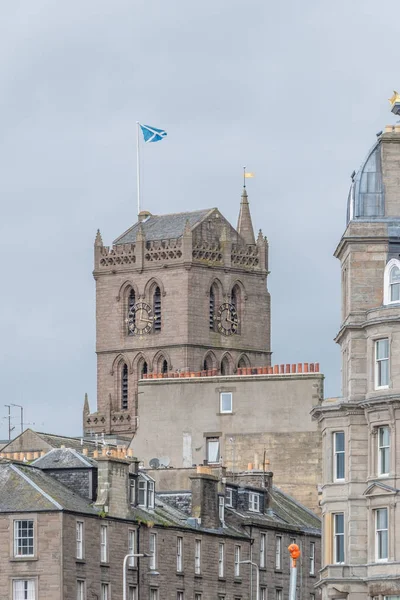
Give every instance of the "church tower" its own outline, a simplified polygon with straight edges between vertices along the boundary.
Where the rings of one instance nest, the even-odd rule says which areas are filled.
[[[388,126],[378,137],[358,172],[353,174],[348,201],[347,226],[335,253],[341,264],[342,300],[342,323],[336,339],[342,351],[342,397],[326,400],[312,411],[319,423],[322,435],[323,479],[321,499],[323,518],[323,548],[321,578],[319,584],[322,600],[331,598],[355,600],[400,598],[400,539],[396,532],[400,524],[400,230],[400,126]]]
[[[82,420],[85,433],[133,434],[137,426],[137,381],[149,373],[161,378],[176,377],[181,373],[206,371],[209,375],[234,374],[238,368],[270,365],[270,298],[267,288],[268,262],[268,243],[260,231],[255,241],[246,187],[242,194],[237,230],[215,208],[177,214],[155,215],[143,210],[137,222],[115,240],[111,247],[104,246],[99,231],[96,237],[94,251],[94,274],[96,289],[97,412],[91,413],[86,401]]]

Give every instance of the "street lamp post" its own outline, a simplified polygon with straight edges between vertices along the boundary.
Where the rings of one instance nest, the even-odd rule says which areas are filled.
[[[260,586],[260,580],[259,565],[256,563],[250,560],[245,560],[243,561],[239,561],[239,564],[250,564],[251,566],[256,568],[256,600],[259,600]]]
[[[151,554],[143,553],[129,553],[124,557],[123,564],[123,600],[128,600],[127,597],[127,572],[126,574],[128,560],[131,558],[148,558],[152,556]],[[153,570],[153,571],[149,572],[154,575],[158,575],[159,573],[158,572]]]

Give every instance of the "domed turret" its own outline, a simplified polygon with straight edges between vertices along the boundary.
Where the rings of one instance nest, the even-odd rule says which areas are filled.
[[[400,126],[387,126],[385,132],[379,135],[378,140],[370,150],[365,160],[357,173],[353,175],[348,198],[347,215],[347,223],[357,220],[368,221],[378,221],[390,216],[390,220],[400,220],[400,201],[397,189],[393,190],[398,177],[400,162]]]

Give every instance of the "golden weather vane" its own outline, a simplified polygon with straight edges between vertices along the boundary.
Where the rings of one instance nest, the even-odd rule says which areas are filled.
[[[389,100],[389,101],[391,105],[391,112],[396,115],[400,117],[400,94],[396,91],[394,91],[393,95]]]

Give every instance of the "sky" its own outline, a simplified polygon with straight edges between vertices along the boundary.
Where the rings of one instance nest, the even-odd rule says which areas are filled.
[[[340,396],[340,350],[333,340],[340,326],[340,264],[332,255],[345,227],[346,204],[351,172],[360,165],[379,130],[395,121],[387,100],[400,85],[397,45],[399,29],[398,2],[369,0],[314,0],[275,2],[268,0],[167,0],[68,0],[4,0],[0,5],[0,240],[3,259],[0,328],[2,351],[0,357],[0,417],[8,415],[5,404],[24,405],[24,426],[67,435],[80,435],[83,398],[87,391],[92,411],[96,403],[95,316],[93,268],[93,242],[98,227],[107,245],[136,220],[136,120],[167,130],[167,139],[144,147],[142,170],[143,207],[156,214],[216,207],[236,226],[240,200],[243,164],[257,176],[247,182],[254,227],[268,237],[270,248],[269,288],[272,298],[272,346],[274,363],[318,361],[325,376],[325,396]],[[12,407],[13,435],[19,432],[19,408]],[[8,438],[8,419],[0,418],[0,439]]]

